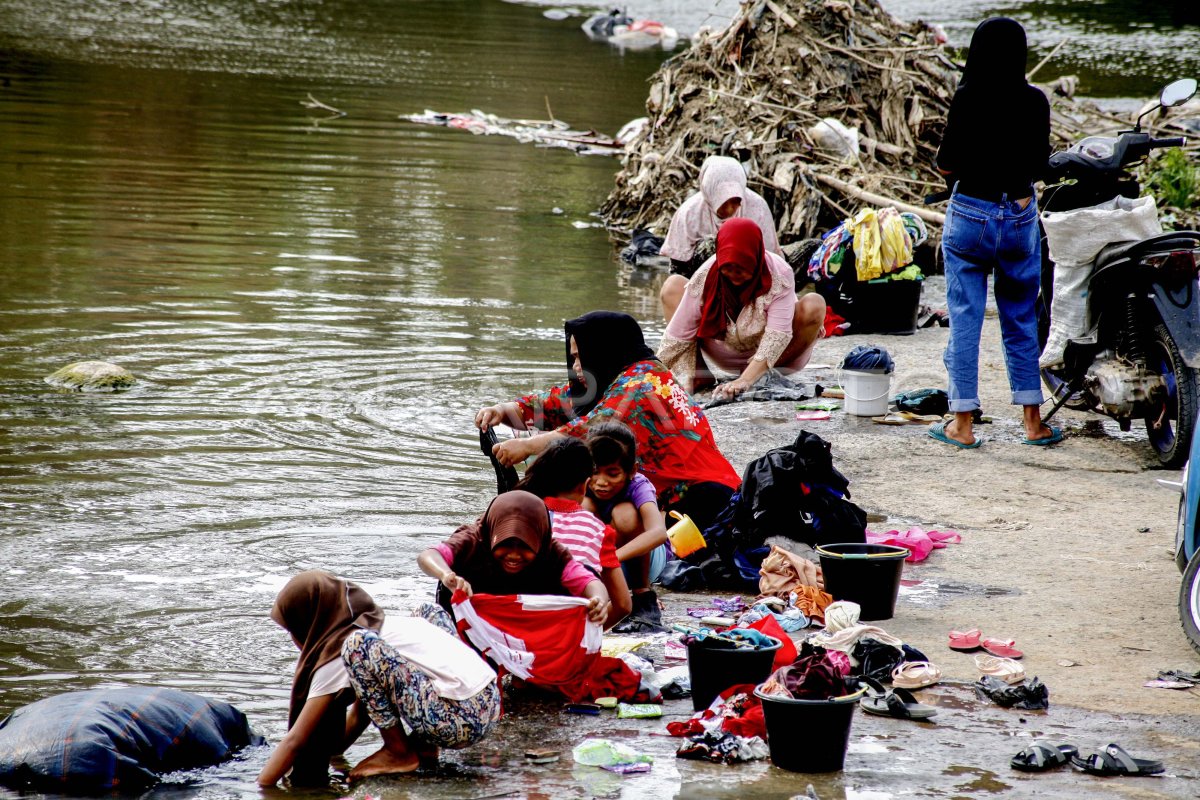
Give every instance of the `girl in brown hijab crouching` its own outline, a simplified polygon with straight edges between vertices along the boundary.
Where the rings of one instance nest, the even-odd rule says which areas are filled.
[[[458,637],[449,616],[438,607],[425,603],[410,617],[386,615],[360,586],[315,569],[295,576],[279,593],[271,613],[272,619],[287,630],[300,651],[291,693],[288,732],[270,756],[259,777],[259,785],[273,786],[292,769],[292,782],[327,782],[330,757],[344,752],[372,722],[381,732],[384,747],[358,764],[349,774],[352,780],[372,775],[411,772],[426,758],[435,758],[439,747],[462,748],[485,737],[500,717],[501,700],[495,672]]]

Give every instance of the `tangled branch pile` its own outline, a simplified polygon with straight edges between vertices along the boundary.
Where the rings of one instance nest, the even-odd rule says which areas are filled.
[[[931,29],[923,23],[899,23],[873,0],[749,0],[728,29],[707,36],[689,50],[665,63],[652,79],[647,104],[650,124],[627,145],[623,168],[601,212],[613,227],[626,230],[648,228],[664,234],[674,210],[696,189],[699,165],[711,154],[731,155],[748,166],[750,186],[771,204],[783,242],[812,236],[836,224],[873,195],[881,195],[938,223],[941,215],[921,206],[921,197],[945,186],[932,166],[958,76]],[[823,148],[810,128],[829,116],[859,131],[860,152],[850,157]]]

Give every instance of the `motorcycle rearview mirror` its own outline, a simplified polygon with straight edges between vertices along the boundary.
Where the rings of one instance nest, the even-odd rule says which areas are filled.
[[[1162,107],[1174,107],[1182,104],[1191,98],[1197,91],[1197,79],[1187,78],[1172,82],[1162,89],[1159,102]]]
[[[1197,92],[1197,80],[1190,78],[1175,81],[1167,85],[1161,90],[1158,104],[1142,112],[1135,122],[1134,131],[1140,131],[1142,118],[1148,114],[1161,108],[1166,108],[1180,105],[1189,100]]]

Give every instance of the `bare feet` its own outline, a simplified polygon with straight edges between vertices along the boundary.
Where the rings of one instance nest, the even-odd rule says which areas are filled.
[[[349,778],[352,782],[376,775],[401,774],[416,771],[420,765],[420,758],[417,753],[409,751],[402,753],[397,753],[384,747],[366,758],[350,771]]]
[[[439,760],[440,749],[434,745],[420,748],[417,752],[420,766],[423,768],[437,768]]]

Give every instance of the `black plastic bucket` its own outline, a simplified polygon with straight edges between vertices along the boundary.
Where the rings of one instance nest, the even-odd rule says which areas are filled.
[[[837,543],[817,546],[824,579],[824,588],[834,599],[856,602],[861,608],[860,619],[865,621],[890,619],[894,613],[904,561],[911,554],[908,549],[894,545],[853,543]]]
[[[802,700],[763,694],[756,689],[755,694],[762,702],[771,761],[776,767],[796,772],[816,773],[842,770],[848,745],[854,710],[866,689],[862,689],[842,697],[820,700]]]
[[[746,648],[736,648],[714,640],[693,641],[688,644],[688,665],[694,711],[706,709],[720,693],[733,686],[741,684],[759,685],[773,672],[773,660],[782,643],[773,638],[774,646],[754,649]]]

